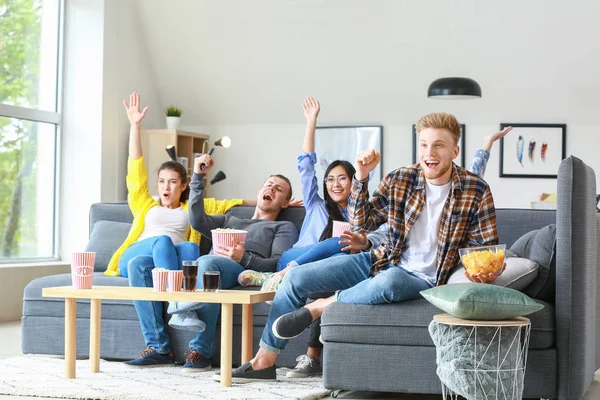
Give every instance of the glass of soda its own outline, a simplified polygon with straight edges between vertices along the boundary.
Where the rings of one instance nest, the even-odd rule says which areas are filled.
[[[220,275],[219,271],[205,271],[203,274],[203,287],[205,292],[212,292],[217,293],[219,288],[220,280]]]
[[[196,290],[197,279],[198,271],[198,260],[182,260],[183,282],[183,291],[192,292]]]

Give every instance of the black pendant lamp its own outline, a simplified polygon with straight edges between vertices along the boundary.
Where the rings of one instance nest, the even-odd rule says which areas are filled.
[[[429,98],[454,100],[455,99],[473,99],[482,97],[482,91],[480,86],[475,80],[464,77],[443,77],[435,80],[431,83],[428,89],[427,95]],[[456,74],[456,0],[454,0],[453,3],[453,60],[453,66]]]
[[[481,86],[474,80],[466,77],[446,77],[437,79],[430,84],[427,94],[429,98],[444,99],[468,99],[481,98],[482,96]]]

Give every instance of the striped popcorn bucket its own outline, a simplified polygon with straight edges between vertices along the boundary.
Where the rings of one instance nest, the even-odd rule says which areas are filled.
[[[72,284],[73,288],[78,289],[91,289],[92,287],[93,267],[89,266],[71,266],[71,270]]]
[[[83,266],[94,267],[95,262],[95,258],[96,252],[73,252],[72,257],[71,266]]]
[[[159,292],[164,292],[167,290],[168,270],[154,268],[152,271],[153,285],[154,291]]]
[[[174,292],[177,291],[181,291],[182,289],[183,273],[181,270],[171,270],[169,271],[168,272],[168,291]]]
[[[341,234],[347,231],[352,231],[352,227],[350,223],[346,222],[338,221],[333,221],[332,237],[340,237]]]
[[[222,245],[233,247],[235,243],[239,243],[244,244],[246,239],[247,231],[242,230],[230,229],[211,229],[212,238],[214,253],[219,255],[216,250],[219,246],[224,246]]]

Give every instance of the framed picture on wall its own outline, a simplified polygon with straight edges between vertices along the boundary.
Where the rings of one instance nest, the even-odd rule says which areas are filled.
[[[330,163],[335,160],[345,160],[353,164],[358,151],[369,149],[374,149],[382,154],[382,158],[376,168],[371,172],[370,177],[369,192],[372,194],[382,179],[382,172],[383,154],[382,150],[383,130],[383,126],[333,126],[331,127],[317,127],[315,134],[315,152],[317,156],[316,174],[319,184],[319,194],[323,197],[323,180],[325,171]]]
[[[500,123],[500,130],[512,125],[513,130],[500,141],[500,177],[529,178],[557,178],[557,173],[560,163],[566,156],[566,124],[534,124]]]
[[[460,149],[459,154],[454,161],[457,165],[466,168],[465,159],[465,148],[466,138],[465,140],[466,129],[464,124],[461,124],[461,136],[459,144]],[[413,164],[418,162],[418,139],[416,133],[416,125],[412,125],[412,162]]]

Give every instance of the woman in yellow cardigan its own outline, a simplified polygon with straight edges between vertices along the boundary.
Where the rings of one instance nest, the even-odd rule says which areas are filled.
[[[161,164],[158,173],[158,202],[149,194],[147,182],[148,175],[142,154],[141,141],[141,122],[149,108],[147,106],[140,112],[140,95],[134,92],[130,95],[129,104],[124,100],[124,104],[130,124],[129,151],[127,183],[128,193],[128,203],[134,218],[132,226],[125,241],[112,257],[105,273],[107,275],[128,277],[128,266],[133,259],[167,269],[181,269],[181,260],[196,260],[199,256],[199,246],[200,234],[190,227],[188,215],[188,202],[189,190],[186,170],[181,164],[171,161]],[[243,204],[243,199],[218,201],[214,199],[205,199],[206,213],[221,214],[233,206]]]

